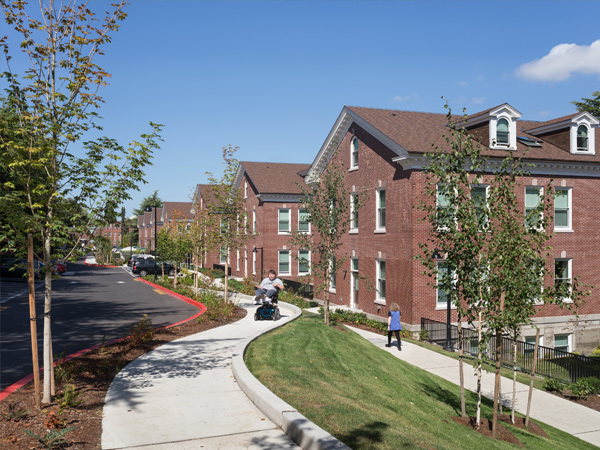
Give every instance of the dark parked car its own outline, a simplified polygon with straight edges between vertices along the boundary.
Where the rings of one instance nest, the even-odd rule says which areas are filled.
[[[164,263],[164,273],[174,277],[175,273],[175,267],[168,263],[157,262],[155,259],[149,258],[139,258],[133,261],[132,271],[134,274],[138,274],[143,277],[149,274],[162,274],[163,268]]]
[[[6,279],[27,281],[27,274],[28,272],[26,259],[16,259],[13,257],[0,257],[0,279]],[[44,266],[39,260],[34,260],[34,278],[39,280],[40,276],[39,270]]]
[[[131,256],[128,261],[128,266],[131,267],[133,266],[133,262],[138,259],[150,258],[154,258],[154,256],[145,254],[135,254]]]

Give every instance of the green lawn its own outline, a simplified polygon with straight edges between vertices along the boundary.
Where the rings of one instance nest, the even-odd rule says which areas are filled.
[[[275,394],[296,408],[309,419],[354,449],[478,449],[515,448],[504,442],[492,440],[454,422],[450,417],[460,415],[459,387],[402,361],[387,352],[378,349],[355,333],[323,326],[321,316],[306,315],[258,339],[251,344],[246,354],[246,363],[251,372]],[[543,438],[513,427],[508,426],[527,449],[562,449],[597,448],[547,425],[542,425],[549,438]],[[466,413],[475,415],[476,395],[468,392]],[[483,408],[483,416],[491,418],[491,403],[486,401]]]

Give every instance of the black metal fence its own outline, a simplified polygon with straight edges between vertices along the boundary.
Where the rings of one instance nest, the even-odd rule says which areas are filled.
[[[536,367],[536,374],[572,383],[576,382],[579,378],[594,377],[600,378],[600,359],[592,358],[539,345]],[[515,349],[517,357],[517,369],[523,372],[531,373],[534,359],[533,357],[535,345],[521,341],[516,341],[516,350],[514,339],[508,336],[502,336],[501,365],[513,368]],[[429,319],[421,318],[421,338],[441,346],[446,344],[447,324]],[[476,330],[463,328],[463,353],[476,357],[478,353],[478,334]],[[494,354],[496,346],[496,338],[493,336],[482,351],[484,359],[495,360]],[[451,324],[450,343],[453,348],[457,349],[458,333],[458,327]]]
[[[290,288],[296,293],[304,298],[313,299],[313,285],[304,283],[297,281],[285,279],[282,279],[283,283],[286,288]]]

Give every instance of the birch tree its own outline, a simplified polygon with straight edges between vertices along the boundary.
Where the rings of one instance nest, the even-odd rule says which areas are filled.
[[[23,182],[23,187],[5,185],[14,195],[2,198],[19,214],[17,234],[34,233],[43,243],[43,260],[49,268],[53,249],[57,245],[64,227],[57,214],[57,204],[69,198],[84,208],[89,215],[89,224],[114,221],[116,208],[130,197],[129,191],[137,189],[144,178],[144,167],[149,164],[160,139],[160,126],[152,123],[150,132],[125,147],[113,139],[102,137],[85,141],[89,134],[100,129],[98,111],[103,100],[98,90],[107,84],[109,73],[95,62],[126,17],[124,0],[117,4],[100,19],[87,3],[44,1],[39,2],[39,12],[23,1],[0,0],[6,24],[13,27],[20,40],[14,44],[23,54],[27,65],[20,75],[13,71],[9,45],[13,44],[6,36],[0,40],[6,59],[2,80],[6,91],[4,102],[17,117],[16,138],[1,141],[1,150],[4,157],[11,161],[9,167]],[[45,278],[44,335],[44,377],[43,403],[51,403],[52,370],[53,361],[51,344],[52,284],[51,272],[47,270]]]

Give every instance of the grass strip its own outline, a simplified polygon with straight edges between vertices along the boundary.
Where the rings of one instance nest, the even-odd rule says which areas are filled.
[[[471,449],[475,448],[498,449],[515,448],[511,444],[486,437],[453,421],[451,417],[460,415],[459,387],[443,379],[402,361],[387,352],[379,350],[355,333],[335,327],[325,327],[320,316],[306,315],[259,338],[250,345],[245,356],[247,367],[269,389],[312,421],[354,449]],[[549,437],[545,438],[507,425],[527,449],[584,449],[596,447],[548,425],[540,424]],[[467,391],[467,415],[475,415],[476,395]],[[492,418],[491,402],[485,400],[482,411],[483,417]]]

